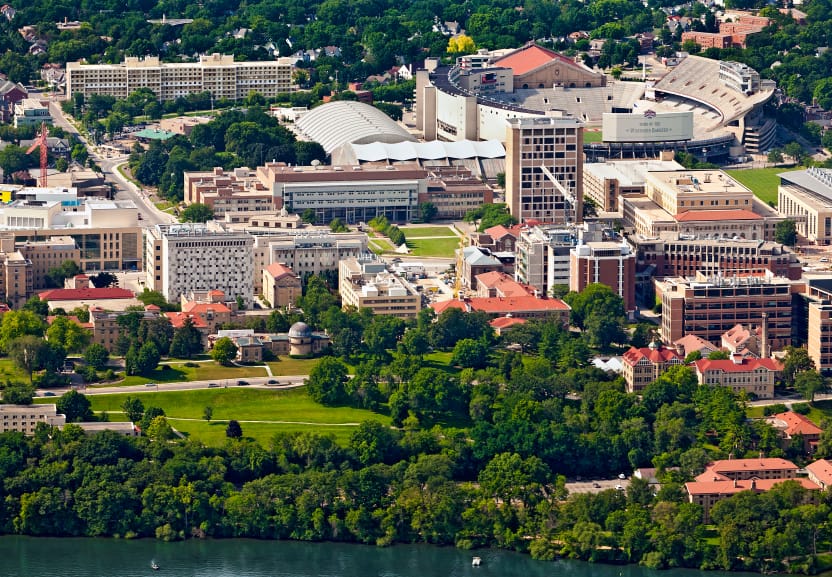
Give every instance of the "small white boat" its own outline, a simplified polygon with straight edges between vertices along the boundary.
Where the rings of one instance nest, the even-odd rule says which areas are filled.
[[[160,567],[155,561],[151,561],[151,563],[150,565],[152,570],[157,571],[161,568]]]
[[[473,557],[472,560],[472,566],[474,567],[478,567],[481,565],[482,561],[480,557]]]

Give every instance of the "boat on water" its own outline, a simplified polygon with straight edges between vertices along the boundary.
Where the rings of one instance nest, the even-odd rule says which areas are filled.
[[[480,557],[473,557],[472,560],[472,566],[477,567],[478,567],[481,565],[482,561]]]
[[[160,567],[155,561],[151,561],[151,563],[150,565],[152,570],[157,571],[161,568]]]

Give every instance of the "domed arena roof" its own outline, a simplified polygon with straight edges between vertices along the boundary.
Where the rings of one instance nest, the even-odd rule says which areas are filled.
[[[305,137],[320,144],[329,155],[337,147],[349,143],[365,144],[373,142],[396,143],[407,141],[416,142],[416,138],[405,129],[380,110],[370,105],[356,101],[334,101],[312,109],[297,121],[296,127]]]
[[[312,330],[306,323],[302,322],[295,322],[290,328],[288,334],[289,338],[309,338],[312,334]]]

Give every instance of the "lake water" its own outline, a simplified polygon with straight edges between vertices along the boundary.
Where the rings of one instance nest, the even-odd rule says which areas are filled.
[[[611,566],[568,561],[545,562],[532,560],[529,556],[496,550],[464,551],[449,547],[401,546],[383,548],[355,545],[243,540],[191,541],[181,543],[165,543],[152,540],[60,539],[9,536],[0,538],[0,577],[185,577],[577,577],[739,577],[737,573],[706,572],[682,570],[652,571],[636,566]],[[472,555],[482,557],[482,567],[471,567]],[[160,571],[152,571],[150,564],[153,559],[160,567]]]

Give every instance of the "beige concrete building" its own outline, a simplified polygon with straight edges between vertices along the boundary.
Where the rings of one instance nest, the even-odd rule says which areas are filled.
[[[372,257],[365,259],[352,258],[341,261],[339,265],[339,289],[344,307],[353,306],[358,309],[368,308],[378,315],[389,315],[407,319],[415,317],[421,309],[421,296],[412,285],[402,278],[388,271],[385,263]]]
[[[275,308],[290,308],[295,306],[299,297],[301,296],[301,279],[292,269],[284,265],[277,263],[273,263],[263,268],[262,289],[263,297]]]
[[[644,194],[645,188],[645,177],[648,171],[676,171],[684,169],[681,165],[671,159],[669,160],[627,160],[611,161],[600,163],[585,163],[583,169],[583,187],[584,198],[590,198],[597,204],[599,211],[612,212],[618,212],[621,208],[618,198],[623,195]]]
[[[227,214],[242,213],[252,214],[275,211],[271,190],[261,184],[257,177],[256,172],[244,167],[226,171],[217,166],[212,171],[184,173],[184,200],[186,204],[201,203],[212,208],[216,220],[223,220]]]
[[[778,210],[781,215],[794,220],[799,234],[814,243],[828,245],[832,239],[832,170],[813,167],[805,170],[780,173],[780,184],[778,188]]]
[[[53,269],[58,267],[65,261],[69,260],[76,263],[81,263],[81,252],[73,238],[66,236],[55,236],[41,241],[27,240],[21,243],[16,243],[16,247],[25,258],[32,262],[33,288],[38,289],[46,288],[46,275]]]
[[[805,291],[806,284],[801,281],[794,281],[768,273],[763,275],[739,275],[734,277],[708,276],[700,273],[694,278],[673,278],[655,282],[656,292],[662,303],[662,319],[660,334],[663,342],[674,342],[688,334],[694,334],[718,346],[723,334],[738,324],[757,324],[762,322],[764,312],[767,316],[767,339],[769,350],[776,351],[792,344],[793,330],[793,319],[799,304],[798,296]]]
[[[157,225],[145,230],[145,264],[146,286],[163,294],[168,301],[177,303],[182,295],[194,291],[221,290],[229,299],[233,300],[240,296],[248,307],[254,295],[254,264],[253,251],[254,237],[244,232],[225,231],[216,221],[205,224],[190,223],[170,225]]]
[[[674,171],[656,171],[645,173],[645,195],[672,216],[691,210],[752,210],[754,196],[751,190],[720,170],[678,170]]]
[[[720,386],[730,388],[736,395],[744,391],[750,398],[765,399],[770,399],[774,397],[774,388],[776,380],[783,369],[782,365],[774,359],[768,358],[748,358],[739,353],[732,354],[730,359],[721,359],[717,360],[701,359],[694,362],[699,385]]]
[[[56,404],[44,404],[18,405],[0,404],[0,432],[16,431],[29,435],[34,434],[37,423],[43,423],[47,425],[61,427],[67,422],[65,416],[57,413]]]
[[[561,224],[581,221],[583,205],[583,135],[582,124],[578,119],[570,117],[509,118],[506,137],[506,200],[511,214],[521,222],[532,219],[544,222]]]
[[[214,98],[237,100],[247,97],[250,92],[257,92],[268,98],[292,91],[292,63],[285,59],[270,61],[235,62],[232,55],[211,54],[201,56],[197,62],[172,63],[161,63],[158,57],[128,57],[121,64],[87,64],[79,62],[67,62],[66,73],[67,95],[79,93],[88,96],[94,94],[110,95],[119,99],[125,99],[138,88],[149,88],[162,101],[173,100],[177,98],[209,91]]]

